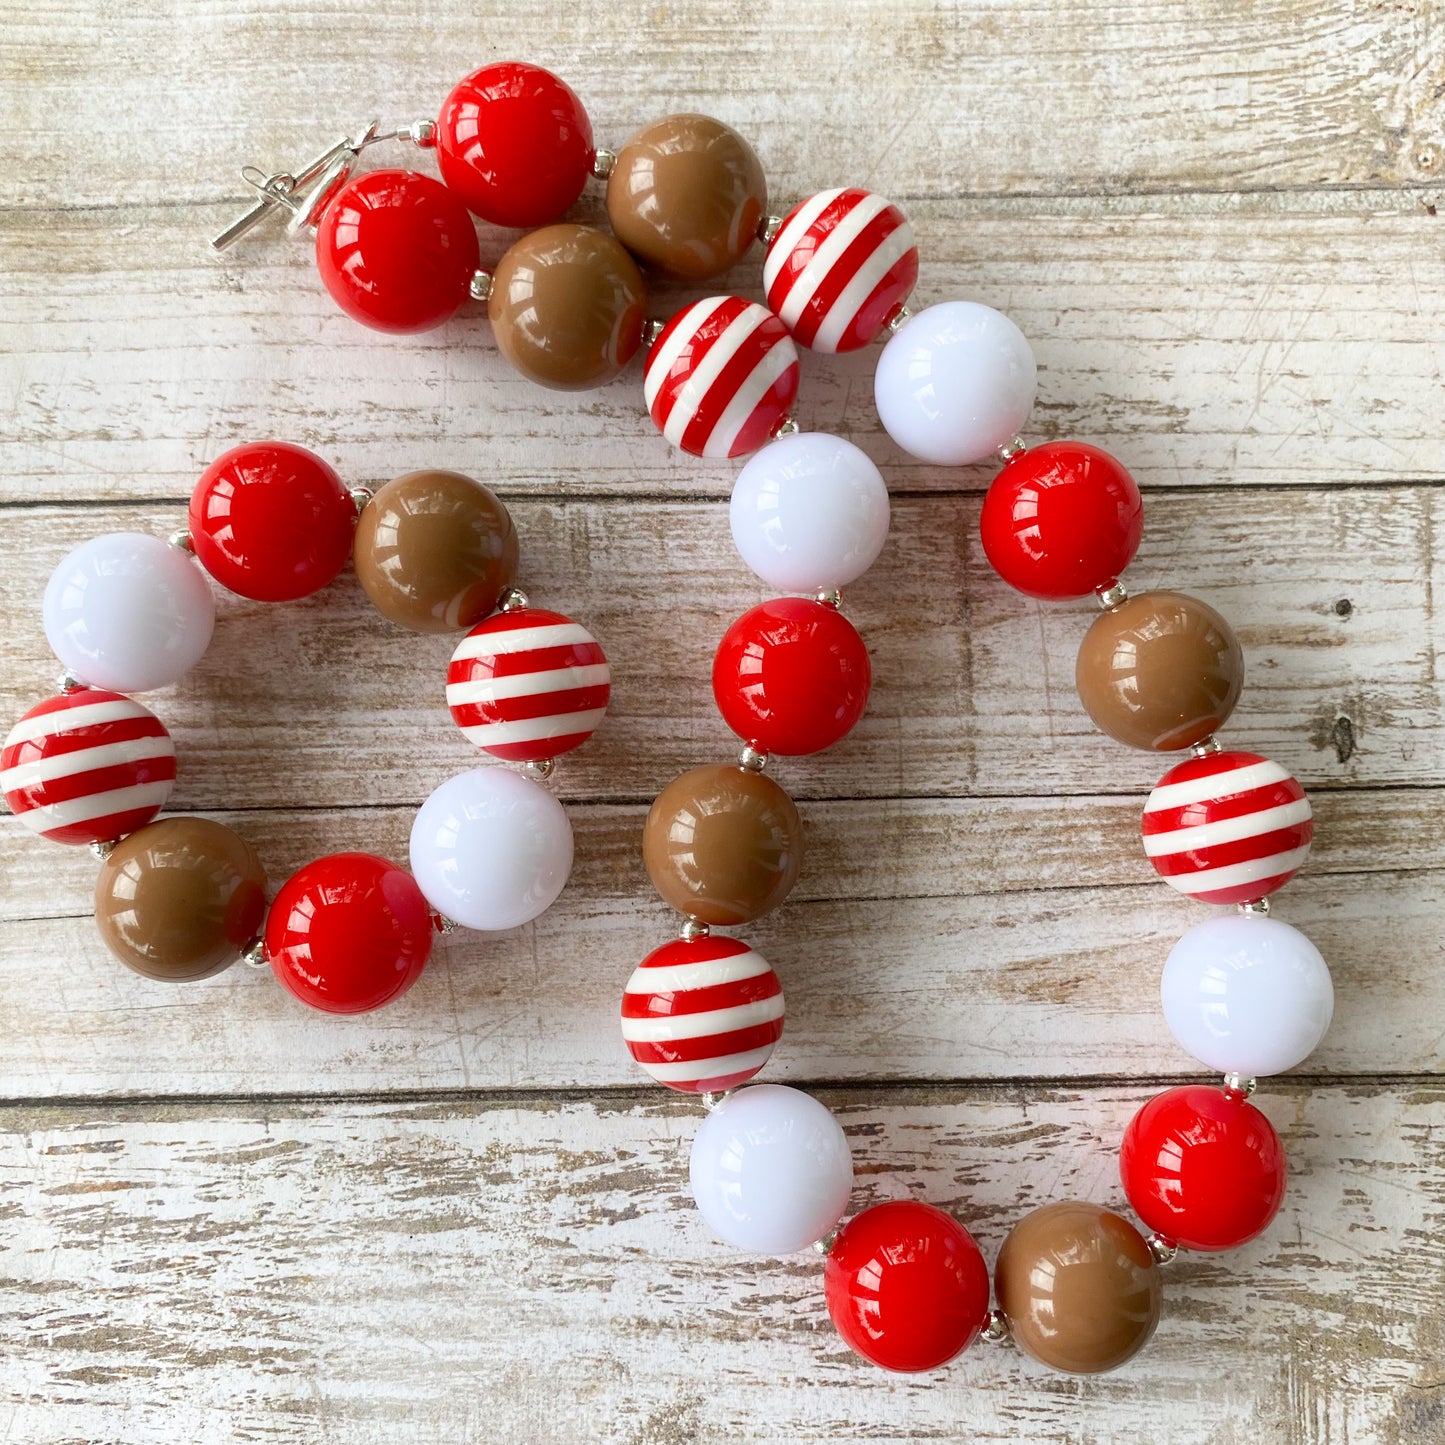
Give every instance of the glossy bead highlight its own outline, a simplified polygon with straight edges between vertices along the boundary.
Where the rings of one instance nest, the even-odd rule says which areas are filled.
[[[479,245],[472,220],[458,197],[433,178],[415,171],[379,170],[360,173],[345,183],[323,209],[316,235],[316,261],[321,278],[337,304],[354,319],[382,332],[416,333],[442,326],[470,297],[470,283],[480,264]]]
[[[580,196],[592,165],[593,143],[590,121],[579,98],[560,78],[539,66],[513,61],[501,61],[482,67],[459,82],[445,99],[438,117],[435,138],[437,157],[443,179],[473,213],[494,225],[532,229],[558,219]]]
[[[516,928],[543,913],[561,893],[570,873],[573,857],[573,834],[563,806],[539,784],[510,770],[492,767],[474,769],[445,780],[431,793],[417,813],[410,835],[410,864],[417,883],[432,908],[465,927],[487,932]]]
[[[1020,431],[1032,410],[1036,389],[1036,366],[1027,340],[1007,316],[977,302],[955,301],[929,307],[906,321],[886,344],[878,363],[875,379],[875,402],[884,427],[899,446],[921,461],[944,465],[961,465],[986,459]]]
[[[1095,1374],[1118,1368],[1141,1350],[1157,1327],[1163,1301],[1159,1269],[1143,1236],[1123,1217],[1100,1206],[1081,1202],[1062,1202],[1036,1209],[1015,1225],[1002,1246],[995,1267],[995,1291],[1016,1345],[1041,1363],[1069,1374]]]
[[[1260,1234],[1278,1213],[1286,1188],[1286,1159],[1278,1137],[1266,1116],[1243,1096],[1214,1087],[1195,1085],[1171,1089],[1150,1100],[1136,1114],[1125,1131],[1120,1152],[1120,1174],[1130,1204],[1146,1225],[1180,1247],[1198,1251],[1220,1251],[1240,1246]]]
[[[810,755],[830,747],[853,729],[865,710],[871,685],[871,669],[866,646],[854,627],[837,609],[810,599],[789,597],[760,604],[736,620],[724,634],[715,656],[712,674],[713,694],[725,722],[742,739],[761,751],[786,756]]]
[[[1078,442],[1054,442],[1027,449],[1013,456],[996,476],[987,493],[981,515],[982,544],[989,561],[1004,581],[1027,595],[1050,601],[1080,597],[1114,583],[1133,557],[1142,537],[1143,511],[1139,489],[1126,469],[1104,450]]]
[[[1322,1041],[1333,1016],[1333,991],[1329,970],[1318,950],[1304,934],[1277,919],[1250,913],[1211,918],[1189,930],[1172,948],[1161,976],[1161,1000],[1166,1022],[1180,1044],[1205,1065],[1220,1072],[1255,1077],[1281,1073],[1304,1061]]]
[[[302,447],[280,442],[259,442],[235,447],[213,461],[198,480],[189,505],[188,526],[195,557],[214,580],[238,595],[261,601],[291,601],[310,595],[334,580],[350,558],[356,518],[355,504],[340,477],[322,458]]]
[[[46,636],[59,661],[85,683],[123,693],[144,692],[176,683],[200,661],[210,643],[214,622],[214,601],[206,578],[189,554],[147,534],[113,533],[95,537],[72,550],[51,575],[44,594],[43,613]]]
[[[753,1085],[726,1097],[700,1124],[690,1155],[690,1182],[696,1205],[716,1235],[736,1248],[769,1256],[800,1252],[829,1233],[846,1209],[853,1182],[852,1160],[845,1134],[831,1112],[811,1095],[780,1085]]]
[[[343,1014],[365,1012],[392,1002],[413,985],[428,961],[435,927],[424,895],[409,874],[386,859],[363,852],[330,854],[303,867],[282,885],[266,919],[264,949],[278,982],[302,1002],[321,1011]]]
[[[893,1201],[872,1206],[847,1222],[839,1231],[824,1265],[825,1298],[831,1318],[843,1339],[860,1355],[883,1368],[900,1372],[918,1372],[940,1367],[961,1354],[978,1336],[988,1317],[990,1288],[987,1266],[976,1243],[962,1225],[941,1210],[918,1201]]]

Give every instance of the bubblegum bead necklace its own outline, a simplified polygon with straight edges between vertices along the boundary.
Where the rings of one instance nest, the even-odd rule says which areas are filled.
[[[761,1254],[822,1253],[829,1315],[853,1350],[890,1370],[925,1371],[953,1359],[978,1337],[1013,1341],[1041,1363],[1076,1374],[1114,1369],[1143,1347],[1160,1318],[1160,1269],[1179,1249],[1224,1250],[1257,1236],[1280,1208],[1285,1157],[1268,1119],[1248,1101],[1257,1076],[1294,1067],[1321,1041],[1333,1011],[1329,971],[1310,942],[1269,913],[1269,897],[1304,864],[1313,828],[1304,791],[1277,763],[1217,744],[1242,689],[1242,652],[1227,622],[1202,601],[1170,591],[1130,596],[1120,581],[1143,532],[1140,492],[1120,462],[1083,442],[1021,443],[1037,385],[1031,348],[1010,319],[980,303],[952,300],[909,316],[919,257],[899,208],[857,187],[825,191],[774,218],[758,158],[736,131],[704,116],[666,116],[613,152],[594,148],[586,110],[565,83],[535,65],[489,64],[458,84],[433,121],[341,140],[296,174],[245,172],[259,200],[212,244],[223,247],[274,213],[315,234],[318,270],[338,305],[378,330],[413,331],[444,323],[470,298],[486,301],[500,352],[526,377],[562,390],[601,385],[645,347],[644,404],[669,442],[702,458],[753,456],[736,476],[729,517],[740,556],[783,597],[748,611],[726,631],[713,663],[713,693],[742,746],[738,762],[697,766],[661,791],[644,825],[643,858],[658,893],[684,917],[679,936],[644,958],[624,988],[622,1030],[630,1054],[659,1083],[701,1097],[708,1110],[691,1147],[692,1192],[707,1223],[728,1244]],[[1036,599],[1098,598],[1102,609],[1081,644],[1075,678],[1085,710],[1104,732],[1140,750],[1189,752],[1151,792],[1142,821],[1146,855],[1176,891],[1236,909],[1190,929],[1167,956],[1160,985],[1165,1019],[1178,1041],[1225,1082],[1168,1089],[1137,1112],[1120,1148],[1123,1188],[1147,1235],[1118,1213],[1084,1201],[1046,1204],[1013,1227],[990,1275],[974,1239],[951,1215],[914,1199],[875,1204],[845,1220],[854,1177],[844,1130],[821,1103],[793,1087],[754,1083],[783,1031],[783,990],[771,965],[741,940],[711,932],[748,923],[780,905],[800,875],[803,830],[795,804],[765,770],[771,758],[815,754],[846,736],[865,710],[871,678],[866,646],[841,611],[842,593],[878,557],[888,532],[888,493],[876,466],[846,439],[797,431],[798,344],[826,354],[869,346],[887,330],[874,389],[884,429],[911,456],[940,466],[1002,460],[981,512],[984,551],[1004,581]],[[402,478],[364,504],[354,546],[362,584],[388,617],[470,630],[453,656],[446,701],[474,742],[539,774],[592,731],[606,702],[606,659],[577,624],[529,609],[511,587],[500,502],[468,479],[436,472]],[[485,768],[446,783],[424,804],[412,833],[411,867],[338,887],[284,885],[253,953],[268,958],[285,981],[294,919],[323,934],[356,896],[382,899],[366,926],[400,972],[442,916],[480,929],[516,926],[557,896],[562,848],[536,779]],[[109,655],[140,636],[128,689],[159,686],[199,657],[209,633],[209,593],[181,554],[141,537],[129,582],[73,553],[47,592],[47,629],[62,661],[96,687],[106,682]],[[17,724],[2,762],[12,809],[64,828],[82,818],[107,857],[175,819],[147,824],[169,786],[160,724],[124,696],[104,705],[139,711],[136,793],[67,812],[44,786],[88,775],[59,755],[110,745],[43,721],[84,691],[52,699]],[[707,281],[740,261],[757,238],[765,244],[764,305],[736,296],[706,296],[662,323],[647,320],[643,268],[685,282]],[[412,171],[352,172],[362,150],[388,138],[435,148],[443,181]],[[591,175],[604,179],[611,232],[558,221]],[[496,224],[537,227],[485,271],[470,212]],[[265,534],[293,547],[307,529],[288,511]],[[208,557],[192,503],[192,546],[216,579],[235,587]],[[160,899],[177,895],[150,880],[181,864],[131,870]],[[254,506],[284,491],[257,478]],[[525,810],[491,801],[514,784]]]

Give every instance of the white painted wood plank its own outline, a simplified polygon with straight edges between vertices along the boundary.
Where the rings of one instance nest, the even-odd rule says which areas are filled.
[[[1438,1086],[1283,1088],[1261,1100],[1285,1139],[1293,1172],[1283,1212],[1265,1237],[1233,1254],[1182,1259],[1167,1271],[1164,1321],[1146,1353],[1118,1374],[1085,1381],[1050,1375],[1009,1349],[977,1348],[947,1370],[923,1377],[890,1377],[854,1359],[831,1332],[812,1256],[773,1261],[737,1255],[711,1240],[688,1198],[684,1162],[696,1115],[667,1101],[273,1105],[11,1109],[0,1132],[0,1198],[10,1239],[0,1313],[6,1346],[0,1397],[10,1438],[332,1442],[493,1440],[635,1442],[850,1439],[1112,1442],[1128,1445],[1314,1445],[1343,1440],[1419,1445],[1439,1439],[1445,1220]],[[1113,1151],[1145,1089],[825,1092],[851,1137],[860,1181],[854,1204],[899,1197],[926,1198],[963,1218],[991,1261],[1009,1226],[1031,1206],[1073,1196],[1121,1205]]]
[[[340,314],[318,283],[308,245],[262,239],[213,260],[203,243],[227,218],[226,208],[11,213],[0,233],[8,302],[0,319],[0,381],[10,405],[0,420],[0,494],[7,498],[184,497],[203,466],[228,445],[271,435],[317,447],[356,483],[427,465],[475,471],[512,494],[726,495],[735,466],[676,454],[656,433],[641,403],[641,364],[596,393],[552,394],[513,375],[497,354],[480,307],[423,337],[378,336]],[[1112,448],[1147,486],[1322,484],[1438,478],[1445,293],[1437,278],[1441,224],[1415,196],[1327,192],[1304,196],[956,200],[909,204],[924,260],[917,305],[963,295],[1006,309],[1031,337],[1041,367],[1032,436],[1078,436]],[[883,464],[893,491],[986,486],[991,468],[939,469],[910,464],[882,432],[871,402],[876,347],[845,357],[806,357],[798,417],[807,429],[842,431]],[[757,294],[761,262],[756,256],[717,285]],[[661,317],[697,294],[663,286],[650,308]],[[836,173],[820,171],[813,185],[835,184]]]

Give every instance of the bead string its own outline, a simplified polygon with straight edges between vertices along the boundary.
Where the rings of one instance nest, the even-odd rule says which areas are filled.
[[[292,173],[245,172],[260,199],[212,243],[219,250],[274,213],[315,238],[320,275],[345,311],[379,330],[420,331],[447,321],[469,298],[486,301],[500,351],[523,376],[563,390],[602,384],[645,347],[644,403],[671,443],[706,459],[756,454],[735,478],[730,522],[743,561],[785,595],[748,611],[726,631],[713,664],[714,698],[742,745],[738,761],[685,772],[655,799],[644,831],[643,856],[657,892],[684,916],[679,937],[645,957],[625,988],[621,1024],[630,1053],[661,1084],[700,1096],[708,1111],[692,1143],[692,1190],[705,1219],[724,1241],[760,1253],[820,1252],[829,1313],[860,1355],[895,1371],[934,1369],[980,1338],[1008,1340],[1055,1369],[1093,1374],[1129,1360],[1154,1332],[1162,1305],[1159,1269],[1180,1248],[1217,1251],[1263,1231],[1284,1195],[1285,1158],[1270,1123],[1249,1101],[1256,1076],[1294,1067],[1320,1042],[1333,1010],[1328,970],[1308,939],[1269,914],[1269,898],[1306,860],[1313,826],[1304,790],[1277,764],[1216,742],[1242,687],[1242,652],[1226,621],[1201,601],[1169,591],[1130,596],[1120,580],[1142,537],[1142,499],[1124,466],[1086,443],[1021,441],[1037,384],[1029,343],[1005,315],[967,300],[907,310],[919,269],[912,229],[897,206],[856,187],[818,193],[781,218],[768,215],[762,167],[742,136],[706,116],[666,116],[615,151],[595,148],[582,102],[549,71],[508,61],[481,69],[455,86],[437,118],[385,131],[375,122]],[[846,1136],[829,1111],[800,1089],[753,1083],[783,1032],[783,992],[771,965],[743,942],[711,931],[748,923],[782,903],[801,870],[802,829],[794,803],[765,770],[772,758],[817,753],[845,736],[865,711],[871,676],[866,646],[842,613],[842,592],[876,560],[888,531],[888,493],[876,466],[846,439],[797,430],[798,344],[826,353],[866,347],[887,331],[874,389],[883,428],[907,454],[937,466],[1002,461],[980,515],[984,552],[1005,582],[1038,599],[1097,597],[1102,608],[1081,644],[1075,678],[1087,713],[1111,737],[1148,751],[1190,751],[1149,794],[1142,825],[1146,855],[1177,892],[1239,909],[1189,929],[1164,964],[1161,996],[1169,1028],[1225,1085],[1171,1088],[1136,1113],[1120,1148],[1124,1190],[1149,1235],[1115,1212],[1079,1201],[1042,1206],[1014,1226],[990,1275],[973,1237],[951,1216],[915,1200],[872,1205],[843,1222],[854,1180]],[[153,538],[100,538],[67,557],[47,590],[47,634],[72,674],[65,690],[21,719],[0,758],[8,801],[32,828],[107,852],[97,897],[103,933],[131,967],[186,978],[154,938],[129,934],[99,907],[116,860],[153,885],[163,922],[179,851],[137,843],[186,820],[153,821],[174,776],[174,750],[155,716],[128,697],[72,687],[80,678],[140,691],[184,673],[208,641],[210,596],[199,574]],[[470,627],[448,669],[447,700],[459,725],[483,749],[543,776],[602,719],[610,673],[590,633],[510,591],[516,540],[499,501],[454,473],[414,473],[362,502],[354,552],[364,586],[384,614],[423,630]],[[559,805],[529,777],[483,768],[447,781],[422,807],[412,833],[412,878],[382,859],[333,854],[288,880],[256,938],[198,930],[211,955],[242,950],[317,1007],[375,1007],[354,974],[422,964],[441,918],[498,929],[538,916],[565,882],[572,841]],[[319,457],[272,442],[227,453],[198,484],[188,541],[212,577],[246,596],[288,566],[329,582],[346,558],[321,566],[293,555],[322,514],[335,518],[345,490]],[[649,323],[641,264],[678,280],[703,282],[737,264],[757,237],[765,244],[764,305],[737,296],[710,296]],[[436,150],[443,181],[411,171],[352,172],[361,150],[389,138]],[[209,839],[215,876],[263,901],[255,854],[235,836]],[[592,175],[605,181],[612,233],[557,221]],[[87,605],[117,548],[130,560],[117,628]],[[496,224],[536,228],[484,271],[470,212]],[[123,782],[129,811],[83,814]],[[106,672],[137,620],[148,644]],[[101,748],[90,784],[72,755]],[[498,818],[523,816],[498,844]]]

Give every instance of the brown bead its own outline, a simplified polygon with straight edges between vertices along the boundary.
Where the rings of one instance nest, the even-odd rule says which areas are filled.
[[[640,349],[645,322],[646,292],[642,276],[630,255],[614,238],[587,226],[565,223],[546,227],[522,238],[507,251],[494,271],[487,305],[499,349],[516,370],[534,382],[553,389],[572,390],[596,387],[615,377]]]
[[[607,185],[606,202],[611,227],[621,243],[652,267],[670,278],[696,282],[719,275],[738,263],[752,244],[767,207],[765,175],[754,151],[736,131],[714,119],[696,114],[677,114],[660,119],[636,134],[621,148]]]
[[[418,632],[445,632],[469,628],[490,614],[515,577],[518,561],[518,538],[506,506],[487,487],[461,474],[441,469],[408,473],[383,486],[361,512],[355,535],[354,558],[357,575],[370,600],[387,619]]]
[[[775,782],[758,772],[721,764],[694,768],[674,780],[657,797],[646,820],[643,844],[644,861],[655,888],[667,903],[687,916],[712,925],[729,926],[755,919],[780,905],[796,881],[801,867],[802,826],[795,804]]]
[[[1103,612],[1089,628],[1081,644],[1076,663],[1076,686],[1085,709],[1098,727],[1116,740],[1138,748],[1162,751],[1188,748],[1213,734],[1232,713],[1243,683],[1243,656],[1238,642],[1226,619],[1200,600],[1168,590],[1137,595]]]
[[[160,981],[183,982],[206,978],[230,966],[259,932],[266,909],[266,878],[255,849],[229,828],[205,818],[171,817],[149,824],[119,841],[103,862],[94,891],[95,918],[103,940],[114,955],[136,972]]]
[[[1149,1339],[1159,1321],[1162,1299],[1160,1273],[1145,1239],[1125,1218],[1098,1205],[1065,1201],[1036,1209],[1017,1224],[1005,1240],[995,1267],[995,1293],[1016,1344],[1044,1365],[1072,1374],[1095,1374],[1118,1367],[1138,1352]]]

